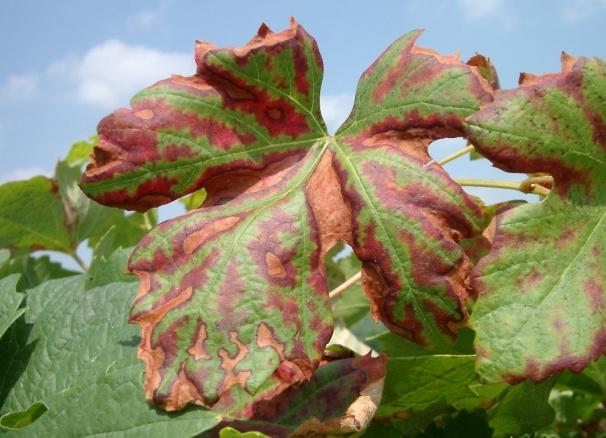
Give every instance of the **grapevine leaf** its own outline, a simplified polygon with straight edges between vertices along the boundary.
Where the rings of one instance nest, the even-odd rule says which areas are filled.
[[[326,156],[308,183],[310,197],[300,188],[321,157],[322,148],[314,147],[305,159],[275,174],[280,177],[273,186],[258,188],[254,186],[227,205],[195,210],[159,226],[146,236],[132,255],[128,268],[142,278],[140,292],[131,311],[131,321],[141,324],[143,337],[139,355],[147,365],[146,388],[149,398],[169,409],[177,409],[191,401],[208,406],[227,403],[247,394],[278,393],[290,384],[308,379],[315,368],[332,333],[332,322],[326,285],[320,262],[334,241],[320,241],[318,225],[325,225],[313,219],[329,209],[322,202],[333,198],[327,190],[325,200],[314,199],[314,187],[324,181],[330,181],[330,155]]]
[[[489,412],[489,425],[493,428],[495,437],[510,436],[520,436],[543,428],[551,424],[555,418],[555,413],[548,401],[550,392],[554,385],[554,379],[538,384],[531,382],[524,382],[519,385],[509,387],[501,400]]]
[[[480,384],[474,370],[475,355],[435,355],[416,357],[390,357],[381,407],[378,412],[378,416],[408,415],[412,412],[426,410],[439,401],[457,408],[465,407],[470,408],[478,407],[486,398],[481,396],[474,390],[475,386]],[[490,394],[490,398],[494,398],[497,394]]]
[[[84,191],[99,202],[141,211],[165,203],[201,188],[225,172],[261,169],[273,162],[289,157],[302,157],[317,138],[326,135],[325,124],[321,121],[319,98],[323,67],[315,40],[293,20],[290,29],[274,34],[266,25],[262,25],[256,37],[243,47],[235,49],[220,49],[207,42],[197,42],[195,56],[197,67],[196,75],[190,77],[172,76],[137,94],[132,101],[130,110],[120,109],[101,121],[98,128],[100,140],[93,150],[93,161],[87,168],[82,181]]]
[[[24,313],[25,309],[20,307],[21,304],[24,298],[24,294],[16,292],[16,286],[20,276],[15,274],[7,277],[0,280],[0,339],[4,335],[8,328]]]
[[[24,251],[28,252],[42,249],[59,251],[67,253],[73,252],[71,239],[65,226],[66,218],[61,199],[58,192],[58,186],[54,180],[41,176],[37,176],[25,181],[10,182],[0,185],[0,247],[7,248],[17,251]]]
[[[75,246],[88,238],[91,247],[96,248],[99,241],[109,228],[114,227],[119,235],[119,241],[126,246],[133,246],[141,239],[148,229],[141,214],[131,215],[126,216],[122,211],[108,208],[90,200],[82,191],[78,185],[81,174],[81,164],[71,165],[67,160],[58,162],[55,172],[55,177],[57,181],[66,217],[65,225]]]
[[[548,172],[554,177],[555,187],[543,202],[520,206],[499,215],[492,250],[480,263],[473,274],[472,283],[480,295],[472,317],[472,324],[477,333],[475,348],[478,353],[478,372],[489,381],[529,379],[539,381],[565,369],[580,371],[591,361],[606,351],[606,272],[604,268],[606,261],[606,192],[604,188],[606,135],[606,64],[599,59],[575,58],[564,55],[562,72],[538,77],[523,74],[520,88],[501,92],[494,103],[487,106],[468,120],[469,135],[479,151],[503,170],[528,173]]]
[[[102,286],[114,282],[125,282],[136,281],[136,277],[128,274],[124,273],[132,248],[120,248],[118,242],[118,232],[115,226],[112,226],[102,237],[96,247],[90,267],[86,275],[86,289]]]
[[[3,391],[8,388],[6,395],[0,399],[0,414],[26,410],[40,400],[49,409],[29,425],[11,433],[16,436],[32,437],[95,436],[166,436],[191,437],[213,427],[221,420],[217,414],[197,409],[174,415],[154,409],[136,389],[139,385],[142,367],[136,357],[137,329],[127,324],[124,316],[137,287],[128,283],[115,283],[88,291],[83,291],[84,275],[65,279],[53,280],[27,292],[27,308],[24,323],[14,325],[0,343],[0,379]]]
[[[145,389],[150,400],[168,410],[180,409],[189,403],[229,410],[251,396],[257,401],[269,400],[293,385],[311,378],[333,330],[323,257],[338,240],[351,243],[364,268],[363,285],[372,301],[374,314],[393,330],[425,346],[452,345],[457,324],[465,319],[466,280],[471,264],[458,242],[481,233],[481,210],[426,152],[433,139],[462,135],[462,120],[492,98],[492,88],[476,68],[414,45],[418,31],[399,39],[361,78],[353,113],[335,137],[328,136],[318,108],[323,65],[315,41],[294,20],[289,30],[273,34],[265,25],[251,42],[238,49],[218,49],[208,43],[198,43],[196,51],[197,74],[188,78],[173,76],[135,95],[130,108],[118,110],[101,121],[92,159],[80,183],[85,193],[104,204],[142,211],[204,188],[208,194],[202,206],[155,228],[139,243],[129,262],[129,270],[140,277],[140,290],[131,312],[131,321],[139,324],[143,332],[139,355],[146,365]]]
[[[79,141],[73,144],[70,149],[64,161],[71,166],[82,166],[87,162],[89,157],[92,152],[93,147],[98,141],[98,135],[94,135],[90,137],[89,141]]]
[[[427,148],[432,141],[440,138],[461,136],[463,132],[462,120],[492,98],[492,88],[476,69],[458,61],[458,55],[442,56],[433,51],[416,47],[415,42],[420,33],[416,31],[403,36],[391,45],[361,77],[351,115],[336,133],[335,162],[344,192],[352,210],[353,234],[352,248],[363,263],[363,285],[373,305],[373,313],[393,331],[427,347],[452,342],[454,334],[451,324],[463,320],[466,296],[465,280],[471,268],[471,263],[458,243],[464,239],[481,233],[481,215],[478,207],[438,164],[431,160]]]
[[[314,375],[310,380],[291,387],[272,400],[258,401],[248,408],[252,414],[247,421],[240,420],[226,421],[222,424],[230,425],[241,431],[259,431],[273,437],[291,437],[341,435],[358,432],[366,428],[380,402],[386,363],[386,357],[372,358],[368,355],[361,357],[336,360],[320,366]]]

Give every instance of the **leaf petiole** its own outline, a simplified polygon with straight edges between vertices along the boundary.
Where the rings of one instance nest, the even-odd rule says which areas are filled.
[[[442,159],[437,161],[437,163],[443,166],[445,164],[456,159],[469,153],[475,150],[474,146],[470,144],[467,145],[467,146],[458,150]]]
[[[329,298],[333,299],[340,295],[353,285],[358,282],[361,278],[361,271],[358,272],[351,277],[329,292]]]
[[[71,256],[79,266],[84,272],[88,272],[89,269],[87,265],[81,257],[75,252],[70,254]]]
[[[490,180],[467,178],[469,179],[457,179],[456,182],[462,186],[484,187],[515,190],[526,193],[536,194],[542,196],[546,196],[549,194],[550,190],[543,186],[533,181],[528,183],[527,180],[521,182],[517,182],[497,180]],[[528,179],[532,181],[532,178]]]

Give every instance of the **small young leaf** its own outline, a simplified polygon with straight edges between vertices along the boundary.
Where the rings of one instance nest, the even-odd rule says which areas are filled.
[[[565,369],[580,371],[591,361],[606,351],[606,219],[605,161],[606,133],[606,63],[597,59],[573,58],[563,54],[563,72],[539,77],[523,75],[521,87],[497,95],[497,100],[467,120],[472,141],[480,152],[504,170],[528,173],[549,172],[554,177],[555,187],[542,203],[522,205],[499,215],[492,250],[480,263],[473,274],[472,285],[480,294],[472,316],[472,324],[477,334],[478,373],[490,381],[529,379],[539,381]]]

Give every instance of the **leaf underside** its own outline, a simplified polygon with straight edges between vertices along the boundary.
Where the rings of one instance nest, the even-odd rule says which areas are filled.
[[[476,67],[462,63],[457,56],[445,56],[414,46],[420,31],[411,32],[391,45],[361,77],[352,114],[334,136],[328,135],[320,113],[319,100],[323,66],[315,40],[293,20],[289,29],[275,34],[263,25],[255,38],[241,48],[221,49],[200,41],[196,48],[196,75],[163,80],[134,96],[130,109],[117,110],[99,123],[99,140],[80,185],[89,196],[104,204],[142,211],[204,188],[207,195],[202,207],[159,225],[140,242],[130,259],[129,270],[140,277],[140,288],[131,312],[131,321],[140,324],[143,334],[138,356],[146,363],[145,389],[150,400],[168,410],[182,409],[188,402],[227,411],[237,406],[246,417],[243,401],[253,396],[256,401],[271,399],[297,383],[310,379],[334,330],[322,258],[338,240],[349,243],[363,264],[363,286],[372,304],[372,314],[397,333],[425,346],[446,345],[453,342],[456,324],[465,319],[466,283],[472,263],[458,242],[482,234],[481,210],[427,153],[427,146],[436,139],[463,135],[463,119],[492,99],[492,87]]]
[[[555,373],[567,369],[578,371],[606,351],[606,246],[606,184],[606,64],[599,59],[574,58],[563,54],[561,73],[539,76],[523,75],[519,89],[499,93],[494,101],[467,121],[470,138],[479,151],[503,170],[528,173],[548,172],[554,177],[555,187],[543,202],[519,206],[499,215],[492,249],[473,271],[472,282],[479,295],[471,321],[477,334],[475,346],[478,357],[478,372],[489,381],[543,380]]]

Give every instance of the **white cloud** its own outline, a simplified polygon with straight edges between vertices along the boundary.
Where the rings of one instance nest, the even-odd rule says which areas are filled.
[[[344,93],[340,94],[330,95],[321,95],[321,112],[330,132],[334,132],[346,119],[351,111],[355,97],[351,94]]]
[[[0,177],[0,183],[3,182],[23,180],[26,180],[33,177],[33,176],[40,175],[48,176],[52,175],[52,172],[48,170],[38,166],[22,168],[15,169],[1,176]]]
[[[574,0],[567,2],[566,6],[561,10],[561,14],[564,19],[565,20],[572,23],[576,23],[606,10],[606,0]]]
[[[32,98],[36,93],[38,88],[39,78],[36,74],[23,74],[21,75],[10,75],[0,86],[0,98],[10,100],[26,100]]]
[[[117,40],[110,40],[92,48],[82,57],[76,60],[71,60],[73,77],[77,84],[77,98],[84,103],[106,107],[113,107],[119,105],[125,105],[133,94],[141,89],[154,83],[159,79],[168,77],[172,74],[190,75],[196,70],[192,54],[165,52],[141,46],[131,46]]]

